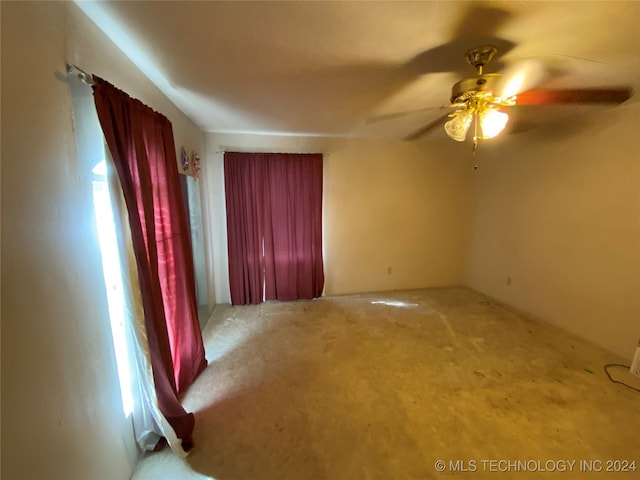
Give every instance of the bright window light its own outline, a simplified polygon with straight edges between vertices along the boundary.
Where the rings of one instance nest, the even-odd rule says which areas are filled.
[[[103,160],[93,168],[93,192],[94,206],[107,296],[109,313],[118,372],[124,413],[127,417],[133,412],[133,400],[131,390],[131,374],[125,324],[125,304],[123,292],[122,274],[114,221],[107,180],[107,162]]]

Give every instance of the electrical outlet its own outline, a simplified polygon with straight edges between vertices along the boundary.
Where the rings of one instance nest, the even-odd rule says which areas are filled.
[[[640,377],[640,340],[636,349],[635,353],[630,369],[631,373],[635,375]]]

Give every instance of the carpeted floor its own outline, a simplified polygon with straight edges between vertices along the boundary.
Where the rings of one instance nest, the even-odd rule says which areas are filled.
[[[463,471],[462,478],[627,479],[640,478],[640,394],[607,380],[602,365],[626,361],[553,327],[529,320],[467,288],[445,288],[321,298],[317,300],[242,307],[218,306],[203,333],[209,366],[185,395],[184,406],[195,413],[194,449],[185,460],[177,457],[168,450],[144,456],[138,467],[133,480],[322,480],[391,480],[448,478]],[[638,379],[623,369],[613,369],[613,376],[638,386]]]

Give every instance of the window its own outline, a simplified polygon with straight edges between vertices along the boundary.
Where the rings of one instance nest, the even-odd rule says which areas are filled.
[[[102,259],[103,271],[108,303],[110,320],[124,412],[127,417],[133,412],[133,400],[131,388],[131,376],[125,319],[125,305],[122,280],[121,265],[116,234],[116,230],[107,180],[107,162],[103,160],[93,168],[93,196],[98,235]]]

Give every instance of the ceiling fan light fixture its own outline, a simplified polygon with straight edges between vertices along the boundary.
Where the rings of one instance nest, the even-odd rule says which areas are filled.
[[[503,131],[509,119],[508,114],[491,108],[486,108],[479,113],[479,120],[482,133],[482,139],[488,139],[496,136]]]
[[[449,137],[456,141],[463,142],[466,138],[467,133],[470,127],[472,119],[472,114],[466,110],[462,110],[455,113],[452,119],[445,123],[444,127],[446,132]]]

